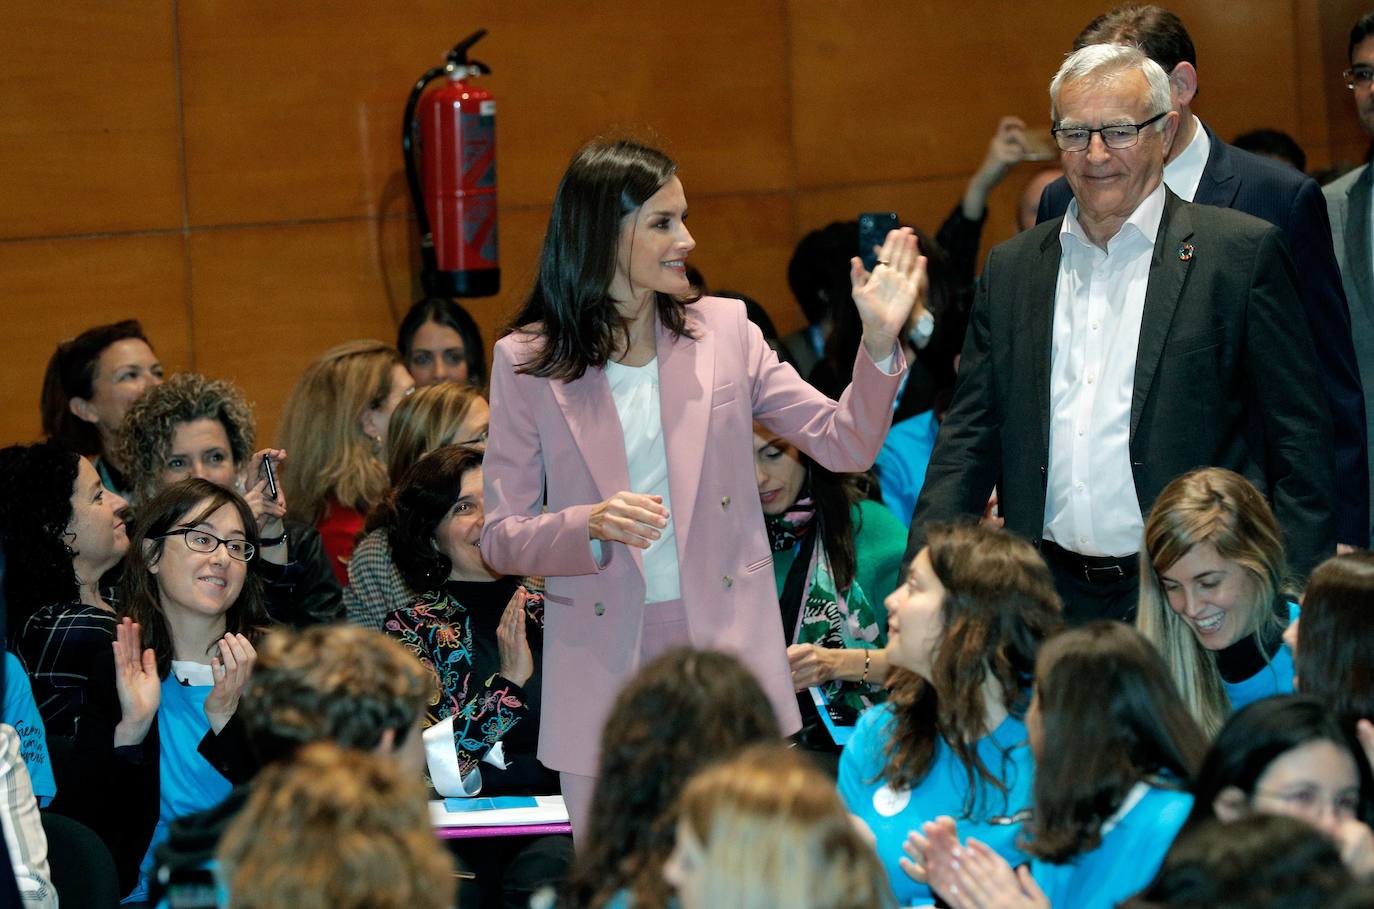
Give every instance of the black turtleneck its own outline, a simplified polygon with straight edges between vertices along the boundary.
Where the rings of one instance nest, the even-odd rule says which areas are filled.
[[[1229,646],[1215,653],[1216,664],[1224,681],[1231,684],[1239,683],[1252,677],[1267,666],[1270,660],[1282,645],[1282,635],[1288,619],[1289,605],[1285,598],[1277,597],[1274,606],[1275,614],[1281,618],[1281,624],[1276,627],[1267,623],[1259,633],[1248,635]]]

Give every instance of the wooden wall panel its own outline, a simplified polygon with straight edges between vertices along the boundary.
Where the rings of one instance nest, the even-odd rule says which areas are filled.
[[[472,53],[495,70],[484,82],[498,98],[498,167],[502,202],[517,206],[548,203],[572,150],[594,135],[619,128],[655,137],[691,166],[702,188],[717,192],[786,187],[790,182],[790,140],[785,99],[789,86],[782,4],[737,5],[720,0],[694,5],[690,18],[669,2],[606,5],[584,2],[547,5],[464,3],[416,2],[403,15],[391,4],[352,4],[346,16],[335,6],[304,7],[287,18],[271,0],[227,4],[190,0],[181,4],[190,214],[193,225],[375,215],[385,194],[403,189],[399,131],[406,93],[423,70],[442,62],[447,47],[480,25],[491,33]]]
[[[4,60],[0,97],[0,237],[30,237],[180,227],[183,220],[172,2],[54,4],[43,0],[8,0],[0,6],[0,60]]]
[[[4,301],[5,327],[0,352],[0,444],[31,440],[41,432],[39,402],[45,366],[57,344],[90,326],[132,317],[139,318],[168,372],[187,368],[191,363],[185,277],[185,256],[179,235],[46,240],[0,243],[0,300]]]

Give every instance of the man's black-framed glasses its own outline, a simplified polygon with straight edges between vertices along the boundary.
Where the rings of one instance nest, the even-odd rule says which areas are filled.
[[[1060,149],[1067,152],[1075,152],[1087,149],[1094,133],[1099,134],[1107,147],[1120,150],[1132,147],[1137,143],[1141,130],[1165,117],[1170,111],[1166,110],[1138,124],[1125,124],[1104,126],[1099,128],[1075,127],[1058,127],[1051,130]]]
[[[181,536],[189,549],[196,552],[212,553],[222,544],[230,557],[241,562],[249,562],[257,551],[255,545],[245,540],[232,539],[227,541],[205,531],[194,528],[179,528],[158,536],[157,539],[163,539],[174,536]]]
[[[1348,88],[1353,91],[1357,88],[1368,89],[1374,82],[1374,68],[1360,65],[1352,67],[1343,71],[1342,76]]]

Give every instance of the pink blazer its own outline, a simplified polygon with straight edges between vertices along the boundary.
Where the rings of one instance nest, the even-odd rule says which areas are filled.
[[[657,335],[662,420],[684,605],[693,646],[735,653],[756,675],[787,734],[801,725],[789,671],[768,541],[755,479],[752,428],[756,419],[833,471],[862,471],[872,464],[886,434],[905,365],[899,352],[896,375],[883,374],[861,348],[854,369],[854,382],[837,403],[816,391],[776,357],[737,300],[708,297],[688,306],[688,322],[696,338],[675,338],[660,325]],[[515,372],[538,345],[537,336],[517,331],[496,343],[490,391],[491,417],[484,467],[486,521],[480,540],[483,556],[494,569],[507,574],[543,576],[547,579],[539,758],[552,769],[595,776],[601,729],[618,691],[639,666],[645,587],[640,550],[618,543],[605,543],[600,564],[593,556],[587,529],[591,507],[630,485],[622,432],[604,370],[592,369],[568,383]]]

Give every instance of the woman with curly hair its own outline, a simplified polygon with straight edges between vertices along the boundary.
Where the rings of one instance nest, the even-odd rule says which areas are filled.
[[[400,402],[390,420],[387,438],[386,459],[392,490],[398,487],[409,469],[427,453],[448,445],[485,443],[489,414],[488,403],[476,387],[462,383],[444,382],[419,388]],[[388,613],[412,604],[417,595],[400,576],[392,556],[388,525],[393,521],[389,502],[384,502],[367,515],[367,534],[358,543],[348,564],[348,584],[342,597],[349,621],[378,631]]]
[[[673,846],[675,821],[670,811],[692,774],[712,761],[724,759],[751,744],[782,741],[777,721],[760,684],[738,659],[725,653],[676,648],[660,654],[637,673],[618,696],[601,736],[597,783],[586,830],[579,831],[580,851],[564,890],[562,904],[573,909],[665,909],[673,894],[662,872]]]
[[[1043,646],[1037,660],[1034,692],[1026,722],[1036,763],[1032,817],[1026,825],[1025,850],[1033,857],[1028,869],[1019,875],[1004,858],[970,837],[961,852],[979,854],[975,862],[962,861],[955,822],[926,822],[922,834],[912,833],[909,852],[919,857],[934,889],[955,909],[980,909],[985,903],[968,899],[969,895],[1004,887],[1022,897],[1011,905],[1033,909],[1038,898],[1073,909],[1111,909],[1149,883],[1194,803],[1188,792],[1208,744],[1182,701],[1159,654],[1137,631],[1121,623],[1100,621],[1056,635]]]
[[[90,457],[108,490],[125,496],[128,489],[118,451],[118,432],[127,408],[147,390],[163,382],[163,368],[137,320],[128,320],[94,327],[58,345],[49,361],[44,377],[41,406],[44,435],[79,454]]]
[[[110,848],[127,902],[143,900],[154,851],[173,819],[211,807],[227,797],[232,785],[251,776],[254,764],[236,711],[240,694],[250,674],[265,617],[254,559],[258,545],[256,522],[246,502],[232,490],[198,478],[172,484],[143,506],[132,537],[120,591],[121,619],[112,648],[105,648],[102,677],[115,683],[92,686],[77,734],[76,757],[80,772],[70,785],[60,786],[53,810],[76,818],[94,829]]]
[[[87,703],[91,686],[108,686],[111,679],[94,671],[96,666],[110,650],[116,623],[115,610],[103,597],[99,579],[123,558],[130,544],[122,515],[125,501],[105,488],[92,462],[53,442],[0,449],[0,537],[8,557],[5,586],[13,648],[22,658],[30,676],[40,713],[49,737],[71,739]]]
[[[292,461],[282,480],[292,518],[318,529],[332,568],[341,586],[347,583],[347,566],[369,510],[376,506],[388,492],[387,473],[381,456],[386,446],[389,419],[401,400],[415,387],[396,350],[377,341],[359,340],[335,346],[307,367],[294,388],[282,413],[280,433],[284,449],[292,453]]]
[[[1283,641],[1283,631],[1298,614],[1298,605],[1285,587],[1287,568],[1281,530],[1265,497],[1242,475],[1220,468],[1202,468],[1176,478],[1161,491],[1146,520],[1140,562],[1140,597],[1136,626],[1160,650],[1186,703],[1208,736],[1215,735],[1231,711],[1264,697],[1294,691],[1293,655]]]
[[[1061,603],[1046,565],[1032,545],[996,528],[958,525],[932,527],[903,584],[888,597],[888,660],[894,668],[888,701],[864,714],[840,757],[839,791],[852,812],[866,822],[876,835],[879,856],[901,905],[932,898],[929,886],[909,878],[900,865],[908,831],[940,816],[950,816],[1008,860],[1023,860],[1016,840],[1032,802],[1033,759],[1025,722],[1035,659],[1042,643],[1060,624]]]
[[[260,540],[258,566],[264,581],[267,610],[275,621],[300,626],[339,619],[342,593],[325,553],[319,533],[312,526],[284,519],[288,503],[279,484],[274,497],[265,472],[264,458],[280,466],[288,452],[273,448],[254,452],[256,428],[252,409],[242,393],[233,383],[183,372],[150,390],[129,409],[120,432],[120,453],[131,486],[135,511],[169,484],[194,476],[242,493],[254,515]]]
[[[423,786],[394,763],[378,756],[322,742],[306,746],[294,758],[263,770],[245,807],[227,831],[216,852],[229,897],[225,905],[242,909],[447,909],[454,904],[453,866],[430,826]]]
[[[769,909],[780,905],[795,909],[887,909],[896,905],[871,845],[861,835],[829,781],[808,757],[777,744],[753,746],[737,756],[703,770],[690,781],[677,803],[675,845],[663,870],[665,879],[675,888],[679,909]]]
[[[449,445],[424,456],[408,471],[394,493],[387,529],[398,571],[412,589],[423,592],[411,605],[388,614],[381,629],[415,654],[436,676],[439,684],[427,711],[424,738],[427,762],[434,787],[445,796],[556,794],[559,778],[537,761],[542,683],[542,595],[523,586],[519,578],[498,576],[483,563],[477,544],[483,522],[481,447]],[[571,859],[571,840],[565,836],[459,842],[453,849],[463,865],[482,870],[475,886],[510,907],[526,907],[534,891],[562,880]]]

